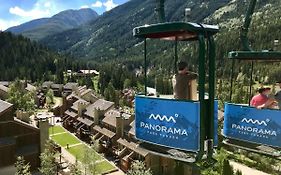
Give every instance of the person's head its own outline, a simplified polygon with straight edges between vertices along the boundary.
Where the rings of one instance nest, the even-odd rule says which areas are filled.
[[[186,62],[182,61],[181,60],[178,64],[178,72],[181,73],[187,73],[188,69],[188,64]]]
[[[269,87],[260,87],[258,90],[259,93],[265,95],[269,95],[271,92],[271,88]]]

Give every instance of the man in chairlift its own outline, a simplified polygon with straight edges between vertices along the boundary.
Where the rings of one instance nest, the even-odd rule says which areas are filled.
[[[279,85],[279,90],[275,95],[275,99],[278,103],[278,106],[281,111],[281,81],[277,81],[279,82],[275,82]]]
[[[188,71],[188,65],[186,62],[182,61],[178,63],[178,73],[175,75],[174,76],[172,82],[173,83],[174,97],[175,99],[190,100],[191,98],[190,88],[191,84],[191,80],[193,80],[197,78],[197,74]]]
[[[268,108],[272,108],[275,103],[275,99],[269,97],[269,96],[271,92],[271,88],[269,87],[263,87],[263,86],[258,89],[259,94],[255,95],[251,100],[250,102],[250,106],[256,107],[258,109]]]

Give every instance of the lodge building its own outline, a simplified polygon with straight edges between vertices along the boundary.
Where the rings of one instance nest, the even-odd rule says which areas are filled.
[[[40,163],[39,157],[40,153],[40,129],[18,120],[14,118],[14,110],[13,105],[7,102],[0,100],[0,158],[0,174],[10,175],[15,174],[15,169],[14,164],[18,156],[23,156],[26,162],[30,164],[32,171],[37,169],[39,167]]]
[[[170,175],[175,174],[175,170],[177,163],[174,159],[160,156],[141,146],[139,141],[135,138],[135,120],[134,113],[125,110],[119,110],[114,108],[114,103],[97,97],[92,90],[90,90],[85,87],[79,87],[69,95],[63,98],[63,103],[60,109],[64,109],[62,116],[63,126],[72,132],[73,132],[80,138],[90,143],[93,140],[99,143],[99,147],[98,151],[105,154],[107,156],[111,156],[122,170],[126,172],[130,169],[131,165],[134,160],[140,160],[144,162],[146,166],[152,170],[153,174]],[[190,167],[184,165],[183,171],[187,174],[192,174]]]

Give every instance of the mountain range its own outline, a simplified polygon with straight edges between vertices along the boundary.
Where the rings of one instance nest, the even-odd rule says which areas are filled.
[[[98,14],[93,10],[89,8],[85,8],[87,9],[73,10],[66,10],[59,13],[49,18],[44,18],[33,20],[29,22],[24,23],[18,26],[12,27],[7,29],[6,31],[9,31],[15,34],[20,34],[33,40],[39,40],[50,35],[52,35],[71,29],[78,27],[87,23],[92,20],[95,20],[98,16]]]
[[[157,16],[154,10],[156,6],[156,0],[132,0],[115,8],[114,9],[103,14],[96,19],[92,21],[87,25],[53,35],[50,35],[39,42],[47,45],[51,48],[61,52],[71,53],[78,58],[86,58],[99,61],[109,60],[120,56],[124,56],[123,53],[127,52],[141,41],[132,36],[132,31],[134,27],[146,24],[157,23]],[[218,9],[226,5],[231,0],[213,0],[209,1],[201,0],[165,0],[165,9],[167,21],[181,21],[185,20],[184,15],[184,11],[186,7],[192,8],[192,13],[189,19],[195,22],[202,22],[207,17],[212,14]]]
[[[157,23],[157,15],[155,12],[156,0],[131,0],[103,14],[83,25],[51,35],[41,38],[39,42],[53,50],[70,55],[79,60],[83,60],[100,63],[115,61],[118,64],[125,63],[132,68],[137,68],[142,64],[143,58],[143,41],[133,37],[132,32],[133,28],[141,25]],[[191,8],[191,14],[188,18],[188,21],[219,25],[220,32],[214,37],[217,45],[216,54],[219,77],[224,76],[229,76],[231,63],[227,58],[227,53],[232,50],[238,50],[240,46],[239,34],[249,2],[244,0],[166,0],[165,5],[166,21],[185,21],[184,12],[186,8]],[[255,10],[251,26],[249,29],[249,40],[252,46],[256,50],[268,50],[272,49],[273,41],[280,38],[281,28],[281,18],[280,14],[281,0],[269,0],[267,1],[258,1]],[[168,73],[173,68],[172,64],[174,55],[173,42],[154,40],[149,40],[147,45],[148,55],[148,64],[157,68],[164,68],[163,71]],[[178,46],[179,59],[185,59],[195,70],[197,63],[197,48],[196,43],[190,43],[180,42]],[[277,76],[276,69],[273,68],[266,72],[264,76],[275,73]],[[246,65],[244,72],[249,69]],[[237,65],[242,67],[242,62]],[[257,70],[261,66],[257,65]]]

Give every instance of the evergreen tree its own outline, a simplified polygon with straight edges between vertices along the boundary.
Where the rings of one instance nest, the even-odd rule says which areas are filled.
[[[54,93],[52,89],[49,89],[46,94],[46,102],[49,107],[54,103]]]
[[[223,166],[222,173],[221,175],[233,175],[234,174],[233,167],[232,167],[227,159],[226,158],[223,162]]]
[[[15,164],[16,170],[16,171],[15,175],[31,175],[30,170],[30,166],[28,162],[26,165],[24,158],[22,156],[18,156],[20,157],[17,157],[17,160]]]
[[[82,161],[84,168],[84,172],[85,174],[90,173],[94,175],[95,175],[97,170],[96,169],[96,161],[98,160],[98,156],[97,155],[93,150],[97,151],[98,149],[99,144],[98,141],[94,141],[94,144],[90,147],[92,148],[90,148],[86,146],[84,147],[83,158],[82,156]]]
[[[236,175],[243,175],[241,171],[239,170],[237,170],[235,174]]]
[[[74,162],[76,163],[70,166],[70,175],[82,175],[82,172],[79,170],[78,165],[78,161],[77,160]]]
[[[13,104],[14,104],[15,108],[18,109],[23,110],[27,112],[34,112],[35,109],[34,92],[28,92],[25,90],[24,83],[18,80],[14,80],[16,81],[14,82],[9,86],[8,97],[7,101]]]
[[[139,160],[135,161],[134,161],[131,166],[131,168],[128,172],[127,175],[152,175],[152,173],[150,169],[146,169],[144,162],[138,161]]]
[[[125,79],[123,87],[125,89],[131,87],[131,80],[127,78],[128,79]]]
[[[55,175],[57,170],[57,166],[55,160],[55,153],[53,149],[52,143],[49,140],[46,144],[46,147],[43,153],[42,152],[40,156],[41,164],[41,168],[40,166],[39,170],[43,175]]]

